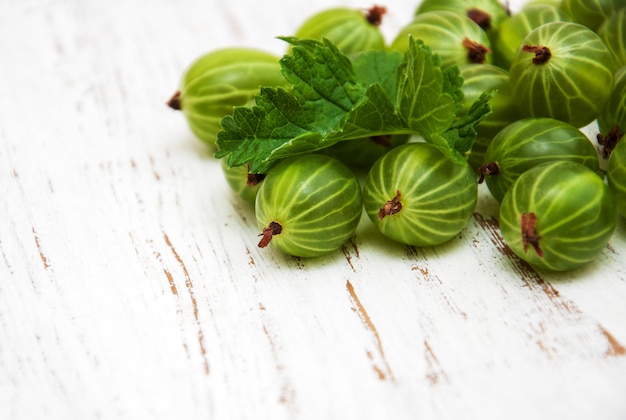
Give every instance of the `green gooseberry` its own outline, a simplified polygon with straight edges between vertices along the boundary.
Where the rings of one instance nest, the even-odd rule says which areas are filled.
[[[483,162],[484,154],[491,139],[502,129],[519,118],[519,112],[516,107],[515,102],[511,94],[509,75],[507,71],[499,67],[488,64],[467,64],[459,66],[460,73],[464,80],[463,89],[462,111],[457,116],[462,117],[468,112],[472,104],[484,91],[497,91],[496,95],[491,100],[492,112],[476,126],[477,136],[468,157],[469,164],[475,171]]]
[[[485,31],[468,17],[445,10],[439,10],[416,14],[411,22],[402,28],[391,43],[390,48],[404,53],[408,48],[410,36],[421,40],[437,54],[441,57],[443,67],[472,63],[492,63],[491,44]]]
[[[383,17],[386,12],[386,8],[381,6],[374,6],[367,10],[343,7],[334,7],[323,10],[307,18],[295,32],[295,36],[302,39],[309,38],[320,40],[323,38],[330,39],[346,56],[370,50],[380,50],[386,47],[385,39],[379,28]]]
[[[264,174],[253,174],[249,172],[247,165],[244,165],[229,167],[227,163],[227,159],[221,159],[221,167],[226,181],[233,192],[247,202],[254,203],[259,187],[265,176]]]
[[[524,39],[512,62],[509,73],[512,91],[518,108],[524,117],[549,117],[562,120],[578,127],[584,126],[595,120],[608,99],[613,85],[613,61],[610,53],[601,38],[590,29],[580,24],[569,22],[549,22],[538,27],[529,33]]]
[[[464,160],[455,158],[432,144],[421,142],[411,142],[392,149],[377,160],[368,172],[363,189],[363,198],[365,210],[370,220],[383,235],[400,243],[416,246],[435,246],[452,239],[465,227],[474,211],[477,201],[477,184],[472,170]]]
[[[519,118],[519,113],[517,109],[511,93],[509,75],[508,71],[494,65],[486,64],[466,64],[459,66],[460,73],[464,80],[462,88],[464,96],[462,102],[463,107],[461,111],[458,115],[463,116],[468,112],[471,106],[480,96],[484,91],[496,91],[497,93],[491,100],[492,112],[488,115],[478,124],[477,129],[479,135],[489,136],[493,136],[506,126]]]
[[[227,47],[208,52],[195,60],[184,73],[179,89],[167,103],[172,109],[181,110],[185,116],[191,130],[197,138],[210,146],[215,146],[217,134],[221,129],[220,122],[224,116],[231,114],[234,106],[251,105],[261,86],[288,86],[287,82],[282,75],[278,57],[270,53],[256,49],[243,47]]]
[[[270,244],[288,255],[299,257],[317,257],[339,249],[355,232],[362,216],[362,193],[360,185],[354,173],[345,165],[335,158],[319,154],[312,153],[285,158],[270,169],[258,190],[255,202],[255,210],[257,225],[262,231],[259,247],[264,248]]]
[[[597,32],[600,37],[606,44],[614,59],[616,68],[620,68],[626,65],[626,7],[609,16],[599,28]]]
[[[492,33],[507,16],[507,10],[503,3],[497,0],[423,0],[415,11],[415,15],[432,11],[445,10],[469,17],[488,33]]]
[[[581,24],[593,30],[597,30],[610,15],[615,12],[626,7],[624,0],[562,0],[560,6],[563,11],[573,18],[573,21]]]
[[[502,201],[499,214],[500,229],[505,242],[518,257],[535,267],[555,271],[564,271],[578,268],[592,261],[607,245],[615,229],[617,221],[617,214],[613,196],[608,186],[599,175],[584,165],[568,161],[553,161],[540,164],[523,173],[515,182]]]
[[[492,40],[494,59],[494,63],[502,68],[509,69],[512,61],[517,51],[522,45],[523,39],[534,29],[545,23],[556,21],[570,21],[571,19],[563,12],[556,7],[549,5],[537,3],[525,5],[520,11],[510,16],[501,23],[497,30],[497,35]]]
[[[484,163],[479,169],[481,175],[480,182],[485,179],[490,192],[495,199],[500,202],[508,190],[518,177],[529,169],[544,162],[559,160],[573,161],[585,165],[595,172],[599,172],[599,160],[595,147],[581,130],[565,122],[550,118],[526,118],[514,122],[506,127],[497,134],[489,145],[485,154]]]

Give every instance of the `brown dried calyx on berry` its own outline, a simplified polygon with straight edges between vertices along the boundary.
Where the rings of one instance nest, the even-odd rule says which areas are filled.
[[[282,226],[278,223],[272,220],[268,226],[264,228],[262,233],[258,236],[262,236],[262,237],[257,246],[264,249],[270,242],[273,236],[280,234],[282,231]]]
[[[479,175],[478,183],[480,184],[484,182],[486,174],[487,175],[496,175],[500,173],[500,169],[497,163],[495,162],[489,162],[489,163],[481,165],[478,169]]]
[[[176,91],[172,96],[166,103],[166,105],[175,110],[181,110],[182,108],[181,93],[180,91]]]
[[[467,11],[467,16],[484,30],[488,30],[491,29],[492,23],[491,15],[483,10],[476,8],[472,8]]]
[[[605,136],[598,133],[596,137],[598,142],[602,147],[602,154],[603,158],[607,159],[610,155],[617,144],[621,139],[623,135],[618,126],[616,126]]]
[[[249,187],[253,187],[259,184],[265,179],[266,175],[267,174],[255,173],[251,173],[250,170],[250,164],[248,164],[248,171],[247,175],[246,184]]]
[[[462,44],[467,50],[467,58],[470,63],[479,64],[485,63],[487,58],[486,54],[492,51],[486,46],[475,41],[473,41],[466,37],[463,39]]]
[[[379,26],[382,22],[382,18],[386,11],[386,7],[382,6],[375,5],[367,10],[365,16],[367,22],[375,26]]]
[[[378,220],[382,220],[384,217],[395,214],[401,211],[402,207],[402,204],[400,200],[401,196],[401,192],[398,190],[396,190],[396,196],[392,199],[386,202],[383,206],[379,211],[378,216]]]
[[[378,145],[380,145],[386,147],[392,147],[392,136],[388,134],[384,134],[386,135],[378,135],[370,137],[371,141]]]
[[[533,212],[528,213],[522,213],[521,218],[521,229],[523,249],[526,253],[529,244],[535,251],[539,257],[543,257],[543,251],[539,244],[541,237],[538,233],[536,229],[537,221],[537,215]]]
[[[535,56],[532,60],[533,64],[543,64],[549,61],[551,57],[551,52],[549,48],[545,46],[539,46],[523,45],[521,49],[525,52],[530,52],[535,54]]]

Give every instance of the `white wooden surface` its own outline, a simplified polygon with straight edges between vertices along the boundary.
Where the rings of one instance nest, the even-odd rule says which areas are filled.
[[[568,274],[537,273],[509,254],[493,220],[498,208],[483,190],[476,216],[458,238],[439,248],[413,249],[384,240],[364,218],[355,238],[336,254],[314,261],[286,257],[270,248],[260,250],[252,209],[231,195],[210,152],[192,137],[181,114],[164,106],[186,66],[202,52],[226,45],[251,45],[281,54],[285,46],[273,37],[291,34],[306,15],[334,5],[372,6],[356,1],[87,0],[1,0],[0,15],[0,419],[486,419],[626,419],[626,227],[623,218],[609,246],[590,267]],[[387,3],[389,11],[382,28],[389,39],[407,21],[418,2],[396,1]]]

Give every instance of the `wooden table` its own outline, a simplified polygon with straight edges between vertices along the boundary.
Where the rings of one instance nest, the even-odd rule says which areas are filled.
[[[232,195],[211,152],[191,135],[182,115],[164,106],[188,64],[203,52],[228,45],[256,46],[281,55],[286,45],[274,36],[289,35],[311,13],[333,5],[370,6],[368,2],[319,0],[314,2],[183,0],[2,0],[0,8],[0,419],[371,419],[626,419],[626,224],[622,218],[609,245],[592,265],[564,275],[535,271],[510,254],[496,226],[497,205],[483,188],[474,218],[457,238],[437,248],[415,249],[384,240],[364,218],[355,237],[337,252],[315,261],[288,257],[271,248],[259,249],[252,208]],[[417,2],[397,1],[389,10],[382,28],[388,39],[409,20]]]

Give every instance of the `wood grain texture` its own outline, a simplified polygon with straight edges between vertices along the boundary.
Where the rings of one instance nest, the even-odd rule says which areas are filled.
[[[340,251],[314,261],[288,257],[270,247],[260,250],[252,207],[232,195],[211,152],[193,138],[182,116],[164,106],[186,67],[200,53],[225,45],[252,45],[280,54],[286,47],[274,36],[291,34],[306,15],[333,5],[364,6],[356,1],[279,2],[179,0],[89,1],[71,0],[7,0],[0,3],[0,299],[0,419],[310,419],[481,419],[626,418],[626,225],[622,219],[608,247],[591,265],[573,273],[556,274],[537,271],[512,256],[497,227],[497,206],[483,187],[475,215],[460,236],[437,248],[416,249],[386,241],[364,217],[355,236]],[[382,28],[388,38],[410,18],[416,2],[396,2]]]

